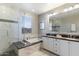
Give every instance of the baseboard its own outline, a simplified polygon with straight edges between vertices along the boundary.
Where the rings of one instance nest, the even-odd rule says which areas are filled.
[[[44,50],[57,56],[61,56],[57,54],[48,50],[44,48],[40,48]]]

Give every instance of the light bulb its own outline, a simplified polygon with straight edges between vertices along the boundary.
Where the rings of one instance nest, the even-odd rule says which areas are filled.
[[[74,8],[70,7],[69,6],[68,11],[73,9]]]
[[[59,14],[57,13],[53,13],[53,15]]]
[[[64,12],[67,12],[68,10],[69,9],[64,9]]]
[[[52,16],[54,14],[49,14],[48,17]]]

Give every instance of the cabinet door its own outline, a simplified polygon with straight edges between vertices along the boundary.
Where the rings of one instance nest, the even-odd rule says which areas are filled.
[[[46,37],[44,37],[42,38],[43,42],[43,48],[48,49],[49,47],[48,38]]]
[[[70,56],[79,56],[79,42],[70,42]]]
[[[52,52],[54,51],[53,43],[54,45],[53,41],[54,42],[53,38],[51,38],[45,37],[47,38],[43,38],[43,47],[48,50]]]
[[[61,40],[57,39],[54,39],[54,53],[55,53],[59,55],[60,53],[60,42],[59,41]]]
[[[63,56],[68,56],[69,54],[69,42],[64,40],[60,40],[60,55]]]
[[[52,38],[48,38],[48,49],[49,51],[54,52],[54,39]]]
[[[8,32],[9,32],[9,36],[8,34],[10,41],[10,43],[15,42],[17,42],[19,39],[19,32],[18,27],[18,23],[10,23],[10,28]]]

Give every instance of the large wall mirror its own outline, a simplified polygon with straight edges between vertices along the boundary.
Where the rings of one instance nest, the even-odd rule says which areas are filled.
[[[66,18],[69,16],[65,17],[57,17],[59,18],[54,17],[50,17],[49,20],[49,24],[52,30],[50,31],[59,32],[69,32],[67,33],[71,32],[69,33],[73,32],[76,33],[78,30],[78,22],[77,24],[78,20],[74,21],[72,21],[72,18],[68,17],[70,18]]]
[[[49,27],[50,31],[59,32],[60,30],[60,28],[61,24],[60,26],[61,22],[61,21],[52,17],[50,17],[49,20]]]

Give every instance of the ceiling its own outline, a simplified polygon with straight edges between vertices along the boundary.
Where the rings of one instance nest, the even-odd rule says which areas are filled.
[[[41,14],[53,9],[60,6],[64,4],[65,3],[9,3],[5,4],[7,5],[14,8],[20,9],[20,10],[32,12],[37,14]]]

